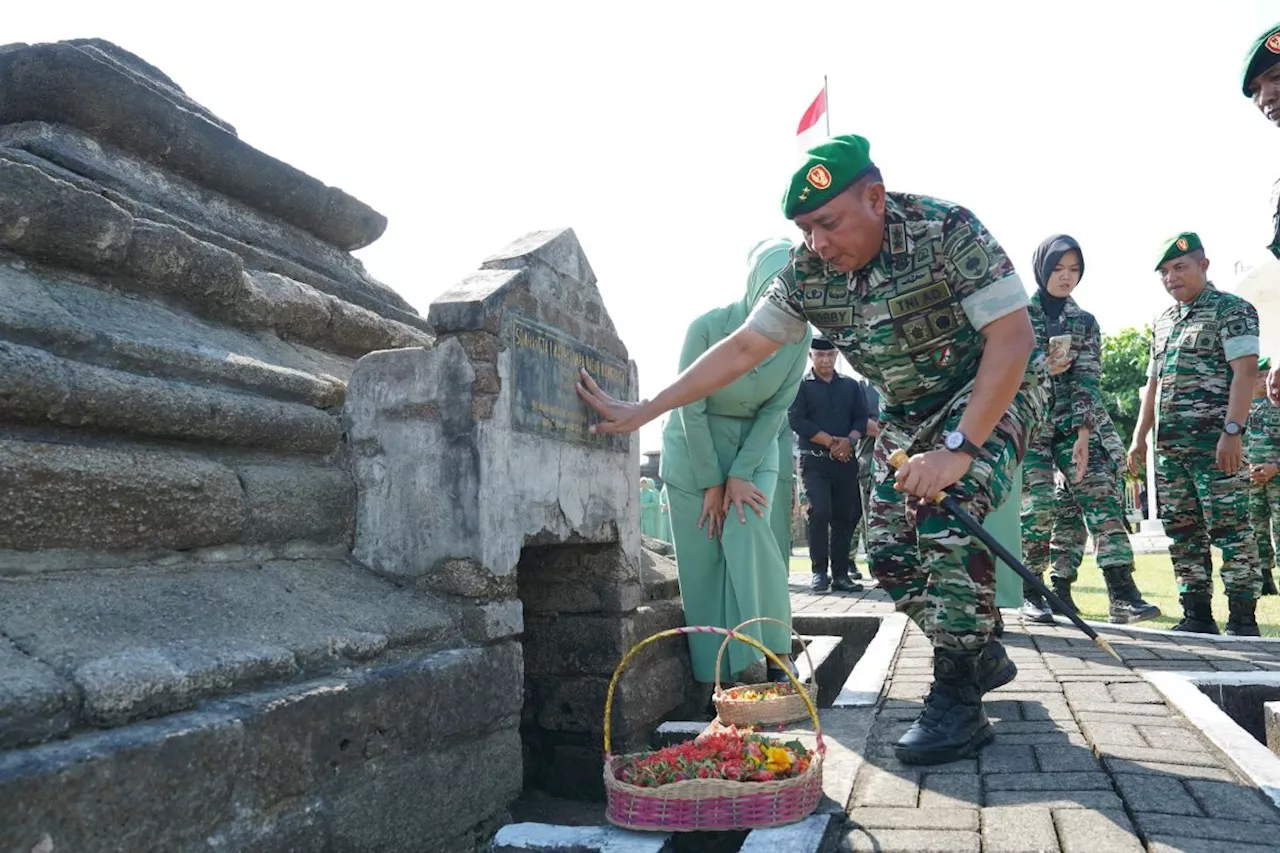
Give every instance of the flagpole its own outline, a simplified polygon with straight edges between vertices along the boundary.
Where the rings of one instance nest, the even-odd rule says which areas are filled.
[[[826,134],[829,139],[830,137],[830,100],[827,79],[827,75],[824,74],[824,99],[826,107],[824,111],[824,117],[826,124]]]

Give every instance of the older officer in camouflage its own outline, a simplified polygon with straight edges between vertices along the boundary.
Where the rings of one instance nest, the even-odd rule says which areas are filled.
[[[784,214],[801,228],[805,243],[793,249],[792,264],[782,272],[742,328],[710,351],[653,400],[627,404],[604,395],[585,373],[578,392],[607,422],[594,427],[599,432],[630,432],[671,408],[698,399],[749,370],[785,343],[800,340],[810,322],[837,345],[855,369],[879,390],[881,401],[870,523],[872,572],[898,605],[923,627],[934,645],[934,682],[921,715],[895,746],[900,761],[937,764],[972,755],[994,736],[981,703],[981,693],[1014,678],[1016,669],[992,634],[995,608],[993,555],[930,499],[955,485],[966,508],[979,520],[1008,494],[1013,470],[1046,414],[1048,376],[1026,313],[1027,295],[1004,250],[967,209],[935,198],[886,191],[864,137],[840,135],[810,150],[783,197]],[[911,458],[894,476],[886,463],[889,453],[901,447]]]
[[[1243,435],[1255,384],[1259,349],[1257,312],[1251,304],[1237,296],[1217,290],[1207,279],[1209,263],[1197,234],[1186,231],[1166,241],[1156,267],[1165,288],[1178,302],[1156,318],[1150,351],[1149,378],[1142,410],[1129,453],[1129,469],[1137,475],[1147,454],[1147,438],[1158,413],[1156,482],[1160,514],[1171,541],[1170,550],[1185,616],[1172,630],[1218,634],[1211,606],[1212,582],[1209,557],[1211,540],[1223,550],[1221,574],[1229,604],[1227,634],[1257,636],[1256,605],[1262,583],[1248,510],[1248,469],[1243,457]]]
[[[1049,423],[1029,449],[1023,469],[1022,522],[1024,561],[1033,571],[1041,572],[1050,559],[1050,542],[1055,518],[1069,501],[1079,507],[1097,543],[1097,559],[1109,593],[1111,622],[1124,624],[1159,617],[1159,608],[1144,602],[1133,580],[1133,554],[1124,523],[1124,503],[1116,463],[1102,447],[1102,423],[1111,424],[1101,399],[1101,337],[1095,317],[1078,306],[1071,295],[1083,277],[1084,263],[1082,251],[1076,239],[1059,233],[1043,241],[1032,258],[1038,289],[1030,301],[1029,316],[1041,347],[1049,351],[1053,401]],[[1053,623],[1053,616],[1040,594],[1028,584],[1024,586],[1023,616],[1033,621]],[[1073,566],[1069,572],[1055,564],[1050,576],[1055,593],[1072,607],[1071,586],[1077,576]],[[1051,351],[1050,340],[1069,335],[1069,345],[1059,357]],[[1055,470],[1065,476],[1064,501],[1055,495]]]
[[[1280,408],[1270,404],[1266,396],[1266,372],[1270,366],[1270,358],[1261,358],[1258,363],[1258,378],[1255,385],[1254,399],[1249,418],[1246,441],[1249,466],[1250,488],[1250,517],[1254,533],[1263,581],[1262,595],[1278,595],[1273,576],[1276,559],[1273,534],[1274,526],[1280,526],[1280,480],[1276,477],[1280,469]]]

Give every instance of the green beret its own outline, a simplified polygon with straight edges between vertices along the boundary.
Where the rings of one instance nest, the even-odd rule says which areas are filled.
[[[864,175],[873,165],[869,155],[869,143],[865,138],[854,135],[844,135],[831,138],[808,150],[803,164],[794,174],[782,202],[784,216],[788,219],[817,210]]]
[[[1251,45],[1245,57],[1242,75],[1242,92],[1247,97],[1251,97],[1250,83],[1261,74],[1280,61],[1280,24],[1275,24],[1263,32]]]
[[[1265,356],[1258,360],[1257,365],[1257,369],[1260,371],[1268,371],[1271,365],[1270,358]]]
[[[1195,232],[1182,232],[1170,238],[1163,244],[1159,258],[1155,266],[1155,270],[1159,270],[1160,266],[1170,260],[1187,254],[1203,247],[1200,239]]]

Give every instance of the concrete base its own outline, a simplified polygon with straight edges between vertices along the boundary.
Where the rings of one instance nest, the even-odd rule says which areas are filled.
[[[533,823],[518,823],[505,826],[497,834],[492,845],[492,853],[604,853],[670,853],[674,849],[670,833],[645,833],[625,830],[614,827],[575,827]]]

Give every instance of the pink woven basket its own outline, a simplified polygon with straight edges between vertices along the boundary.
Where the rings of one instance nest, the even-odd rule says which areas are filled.
[[[809,767],[799,776],[769,782],[741,782],[718,779],[694,779],[653,787],[634,786],[617,779],[618,764],[629,756],[614,756],[611,752],[611,721],[614,690],[623,670],[643,647],[662,638],[698,633],[713,633],[745,642],[762,652],[780,669],[785,669],[776,656],[750,636],[718,627],[688,626],[659,632],[635,645],[619,663],[610,682],[606,699],[604,730],[604,779],[607,801],[606,817],[611,824],[628,829],[679,832],[739,830],[775,826],[796,822],[812,814],[823,794],[822,767],[826,749],[816,708],[808,694],[789,672],[787,674],[804,700],[815,729],[817,743]]]

